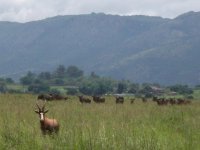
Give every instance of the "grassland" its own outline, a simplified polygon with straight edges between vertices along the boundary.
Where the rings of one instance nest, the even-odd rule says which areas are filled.
[[[47,102],[46,108],[50,111],[46,114],[50,118],[54,117],[60,122],[60,130],[58,135],[42,135],[39,126],[39,116],[34,112],[35,108],[36,96],[32,95],[14,94],[0,94],[0,149],[5,150],[55,150],[105,150],[124,150],[128,149],[133,150],[200,150],[200,102],[196,100],[191,105],[179,106],[157,106],[154,102],[143,103],[138,99],[132,106],[127,98],[124,105],[120,104],[116,105],[113,97],[106,97],[106,104],[80,104],[76,97],[72,97],[67,101],[59,101]]]

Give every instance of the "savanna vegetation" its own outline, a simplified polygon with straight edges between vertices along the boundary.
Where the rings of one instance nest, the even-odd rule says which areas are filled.
[[[126,97],[124,104],[115,104],[115,100],[113,96],[106,96],[106,102],[102,104],[97,104],[93,102],[90,104],[81,104],[76,96],[72,96],[66,101],[55,101],[47,102],[46,107],[50,111],[46,114],[50,118],[56,118],[60,124],[60,129],[58,134],[44,135],[41,133],[38,114],[33,111],[36,109],[36,95],[28,94],[0,94],[0,109],[1,113],[0,118],[0,149],[8,150],[12,149],[23,150],[50,149],[54,150],[67,149],[84,150],[92,149],[99,150],[106,149],[123,150],[127,149],[142,150],[196,150],[200,149],[200,145],[199,141],[200,137],[200,108],[200,101],[194,101],[188,105],[175,105],[159,106],[150,100],[146,103],[142,103],[141,99],[136,99],[134,103],[130,104],[130,97]]]
[[[84,72],[76,66],[70,66],[66,68],[61,64],[54,72],[43,72],[36,74],[30,71],[17,82],[10,78],[0,78],[0,109],[1,113],[0,120],[0,149],[18,149],[22,150],[33,149],[50,149],[54,150],[61,149],[73,149],[82,150],[95,149],[99,150],[106,149],[122,150],[123,149],[146,150],[189,150],[200,149],[199,139],[200,123],[199,117],[200,113],[198,97],[200,99],[200,89],[198,85],[195,87],[190,87],[186,85],[182,85],[162,86],[158,84],[143,83],[143,84],[134,83],[126,80],[116,80],[109,78],[101,77],[94,72],[88,75],[84,75]],[[60,125],[59,134],[43,135],[40,129],[39,115],[34,112],[36,108],[36,102],[44,103],[36,98],[41,93],[55,93],[63,95],[67,95],[68,99],[59,101],[48,101],[46,106],[49,110],[47,117],[57,119]],[[193,99],[192,103],[185,105],[164,105],[160,106],[151,100],[153,96],[162,97],[167,99],[171,97],[176,98]],[[93,100],[90,104],[80,103],[77,95],[86,95],[89,99],[93,95],[100,95],[106,98],[105,103],[95,103]],[[114,94],[124,94],[125,99],[123,104],[116,104]],[[144,98],[148,100],[145,103],[141,100]]]

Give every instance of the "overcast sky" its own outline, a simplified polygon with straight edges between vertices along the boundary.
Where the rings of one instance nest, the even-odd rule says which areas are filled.
[[[183,13],[190,11],[200,11],[200,0],[0,0],[0,20],[7,21],[27,22],[28,21],[37,20],[58,15],[81,14],[88,14],[92,12],[98,13],[101,12],[108,14],[131,15],[140,15],[161,16],[167,18],[173,18]]]

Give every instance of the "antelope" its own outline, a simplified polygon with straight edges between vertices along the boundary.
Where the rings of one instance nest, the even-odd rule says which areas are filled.
[[[36,104],[36,105],[38,109],[39,110],[35,110],[36,113],[39,114],[40,122],[40,127],[43,134],[46,134],[47,132],[49,133],[53,133],[53,132],[57,133],[59,130],[59,125],[56,119],[50,119],[45,116],[45,115],[48,111],[49,110],[45,110],[45,105],[44,103],[41,109],[37,103]]]

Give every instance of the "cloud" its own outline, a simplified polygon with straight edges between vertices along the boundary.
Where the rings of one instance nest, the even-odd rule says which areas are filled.
[[[78,14],[87,14],[93,12],[103,12],[107,14],[132,15],[150,15],[157,16],[168,17],[172,18],[178,15],[188,11],[200,11],[200,2],[196,0],[137,0],[80,0],[23,0],[0,0],[0,20],[14,21],[23,22],[34,20],[42,19],[48,17],[59,15]]]

